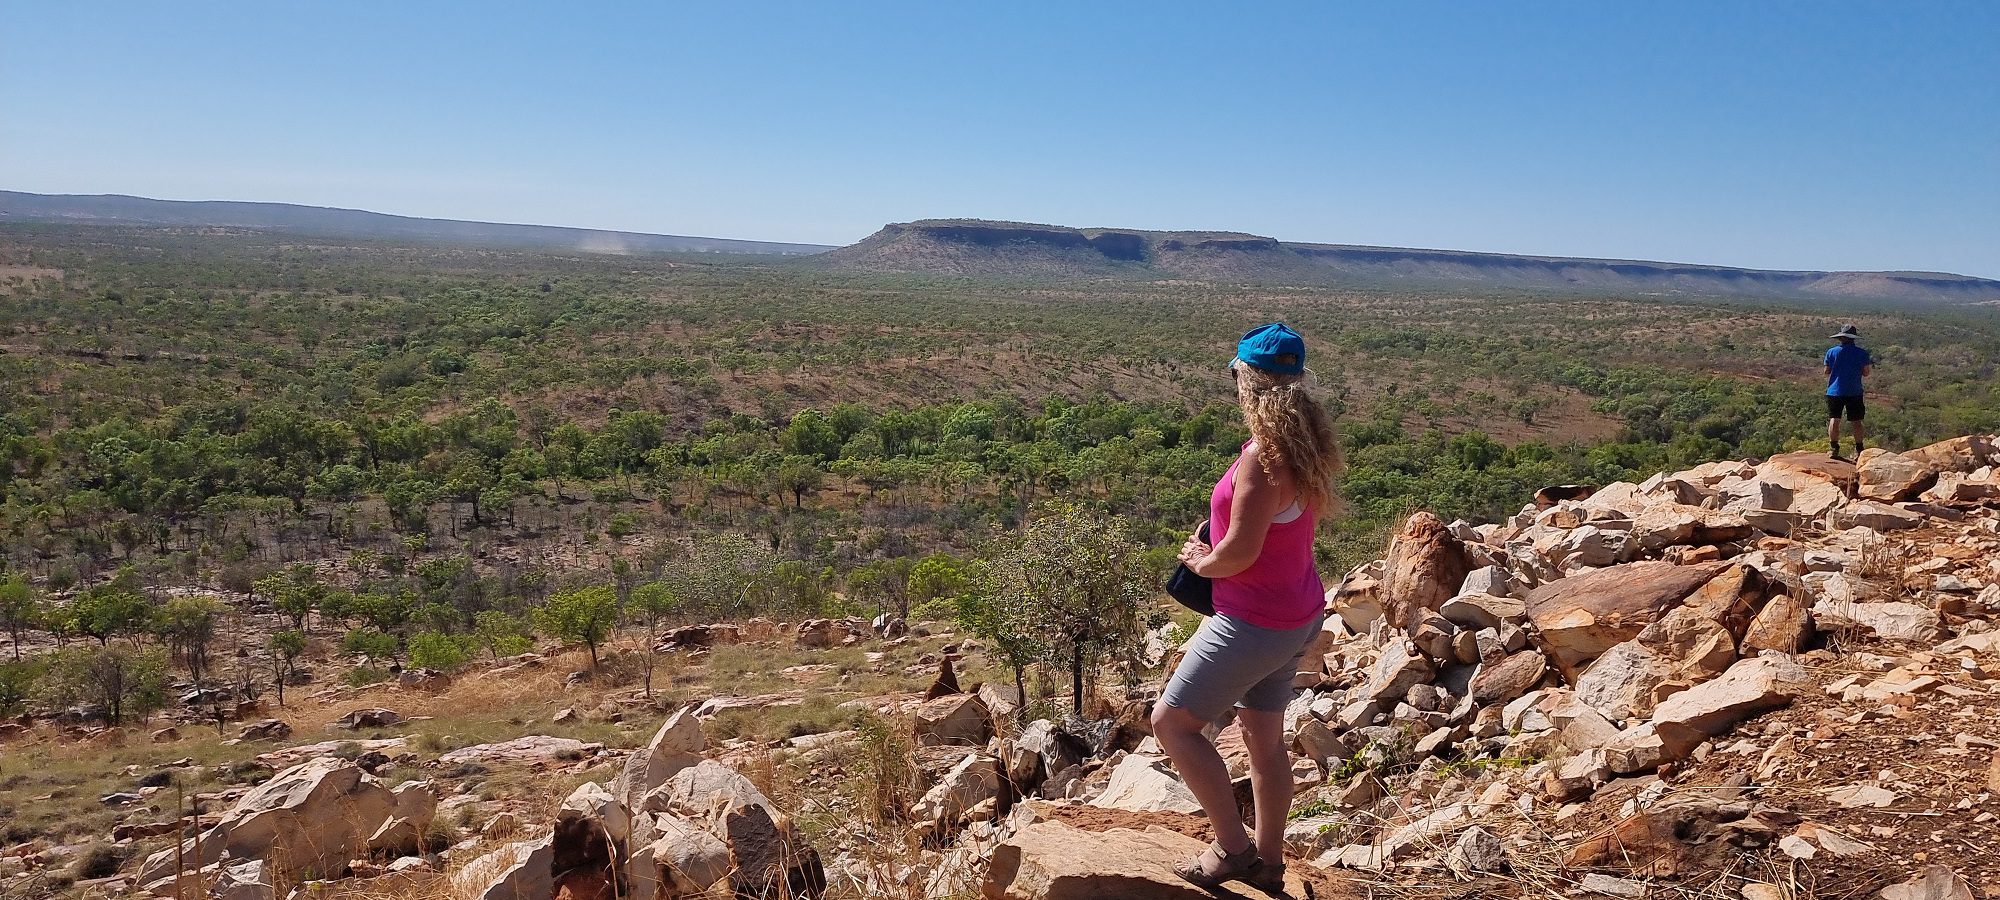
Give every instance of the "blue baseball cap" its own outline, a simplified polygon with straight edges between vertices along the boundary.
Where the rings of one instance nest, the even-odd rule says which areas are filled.
[[[1302,337],[1282,323],[1272,323],[1247,332],[1238,344],[1236,359],[1257,369],[1280,374],[1301,374],[1305,367],[1305,345]]]

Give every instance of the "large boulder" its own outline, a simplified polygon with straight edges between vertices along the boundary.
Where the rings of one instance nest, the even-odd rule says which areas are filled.
[[[310,874],[323,877],[345,872],[351,859],[365,854],[370,839],[397,811],[398,801],[392,792],[351,762],[336,758],[320,758],[286,769],[243,796],[219,821],[199,838],[201,858],[197,859],[194,846],[182,848],[181,858],[192,869],[214,861],[209,854],[225,852],[233,859],[259,859],[265,861],[277,878],[292,880]],[[176,850],[170,847],[151,856],[141,870],[138,882],[144,885],[175,874]]]
[[[1335,587],[1327,592],[1326,599],[1328,606],[1351,633],[1364,634],[1384,616],[1382,585],[1383,561],[1378,560],[1356,567]]]
[[[424,834],[434,820],[437,806],[437,796],[431,785],[425,781],[410,781],[397,785],[391,792],[395,805],[390,817],[382,823],[369,838],[368,847],[372,853],[390,856],[411,856],[444,848],[424,846]]]
[[[1841,530],[1858,527],[1880,532],[1918,528],[1923,525],[1925,517],[1921,513],[1871,500],[1855,500],[1829,513],[1828,522],[1833,528]]]
[[[404,717],[392,710],[381,708],[366,708],[351,711],[334,722],[335,727],[351,730],[389,728],[404,721]]]
[[[1398,636],[1391,638],[1368,673],[1368,681],[1364,688],[1365,698],[1370,701],[1399,698],[1417,684],[1429,682],[1435,671],[1434,666],[1410,640]]]
[[[1001,793],[1002,775],[998,759],[981,753],[969,753],[911,807],[910,817],[921,836],[928,840],[942,840],[955,831],[960,819],[981,802],[999,797]]]
[[[1526,693],[1541,682],[1547,671],[1547,660],[1541,653],[1529,649],[1488,661],[1470,680],[1469,695],[1474,702],[1483,704],[1509,701]]]
[[[690,707],[675,712],[666,719],[646,746],[634,751],[611,786],[612,793],[630,808],[637,808],[648,794],[663,785],[677,773],[700,763],[706,746],[705,731]]]
[[[1669,697],[1655,708],[1651,722],[1661,732],[1680,726],[1711,736],[1721,734],[1739,722],[1759,713],[1788,705],[1796,698],[1813,690],[1812,678],[1802,667],[1786,658],[1758,657],[1739,661],[1720,677]]]
[[[1646,507],[1631,522],[1629,542],[1625,545],[1628,554],[1657,554],[1671,546],[1711,544],[1742,539],[1751,533],[1751,529],[1740,512],[1732,510],[1713,510],[1671,502],[1662,502]]]
[[[1747,654],[1766,649],[1790,654],[1798,652],[1813,629],[1812,619],[1805,606],[1787,594],[1779,594],[1770,598],[1746,630],[1740,643],[1741,650]]]
[[[918,708],[915,719],[915,736],[918,744],[926,746],[945,745],[983,746],[991,736],[991,720],[987,709],[976,694],[954,694],[940,697],[926,701]]]
[[[555,855],[553,834],[537,840],[509,843],[477,858],[451,876],[454,896],[477,900],[549,900],[554,894],[553,868]]]
[[[1867,448],[1859,454],[1856,465],[1858,481],[1856,495],[1864,499],[1889,502],[1912,499],[1937,480],[1938,466],[1921,460],[1879,448]]]
[[[1576,697],[1613,721],[1646,716],[1668,692],[1664,687],[1672,678],[1672,667],[1645,646],[1635,640],[1618,644],[1591,663],[1575,681]]]
[[[729,845],[709,831],[679,816],[659,815],[652,818],[651,826],[656,837],[646,846],[635,851],[633,870],[650,876],[657,897],[672,898],[699,896],[728,875],[731,867],[731,855]]]
[[[1853,462],[1833,458],[1824,452],[1806,451],[1797,451],[1769,457],[1756,469],[1760,477],[1770,477],[1775,473],[1810,476],[1843,488],[1853,485],[1857,479]]]
[[[1052,776],[1083,761],[1088,755],[1088,748],[1079,740],[1063,732],[1049,720],[1041,719],[1031,723],[1007,746],[1004,756],[1007,777],[1012,784],[1023,790],[1030,790]]]
[[[1905,452],[1902,455],[1920,464],[1927,465],[1940,472],[1970,473],[1984,466],[2000,465],[2000,453],[1991,437],[1982,435],[1969,435],[1943,441]]]
[[[748,779],[722,763],[708,760],[678,772],[645,799],[641,810],[650,814],[662,811],[689,818],[728,842],[732,856],[731,886],[739,895],[752,897],[781,896],[799,897],[818,896],[826,887],[825,871],[816,851],[797,836],[791,822]]]
[[[1452,535],[1444,522],[1428,512],[1417,512],[1410,517],[1393,540],[1386,558],[1382,589],[1383,606],[1390,625],[1401,628],[1410,626],[1420,618],[1421,611],[1435,611],[1454,595],[1465,578],[1474,568],[1461,541]]]
[[[1138,812],[1169,811],[1200,814],[1202,808],[1189,789],[1176,776],[1165,758],[1141,754],[1128,754],[1115,767],[1103,792],[1091,804],[1096,806]]]
[[[1606,568],[1553,582],[1533,591],[1526,600],[1527,615],[1537,629],[1537,643],[1561,672],[1573,681],[1583,665],[1617,644],[1636,637],[1641,630],[1725,568],[1721,562],[1684,566],[1655,561]]]
[[[1180,879],[1172,872],[1175,865],[1200,854],[1206,847],[1205,841],[1156,827],[1141,831],[1119,828],[1090,832],[1058,821],[1041,821],[1021,829],[994,849],[979,891],[984,900],[1212,900],[1217,895]],[[1297,875],[1289,875],[1283,895],[1268,895],[1239,881],[1230,883],[1223,895],[1257,899],[1279,896],[1302,897],[1311,896]]]

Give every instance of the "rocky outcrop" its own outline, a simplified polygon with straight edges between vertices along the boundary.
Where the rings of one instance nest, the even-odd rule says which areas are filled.
[[[650,793],[663,785],[677,773],[700,763],[706,746],[706,737],[702,726],[690,709],[682,709],[670,715],[657,730],[647,745],[633,752],[611,787],[614,794],[629,807],[637,808]]]
[[[238,800],[213,827],[181,849],[178,857],[193,869],[205,866],[227,854],[230,858],[260,860],[285,879],[344,874],[350,860],[367,852],[371,838],[399,811],[399,797],[354,764],[337,758],[321,758],[282,771]],[[177,850],[170,848],[150,856],[138,874],[139,884],[150,884],[175,876]]]
[[[1617,644],[1633,638],[1667,610],[1675,606],[1726,567],[1718,562],[1684,567],[1663,562],[1640,562],[1569,577],[1535,590],[1526,599],[1527,616],[1537,629],[1536,641],[1557,668],[1573,679],[1583,666]]]
[[[1381,583],[1381,597],[1389,625],[1400,628],[1413,624],[1421,612],[1436,610],[1452,597],[1473,567],[1465,554],[1463,545],[1437,517],[1427,512],[1417,512],[1406,521],[1390,546]]]

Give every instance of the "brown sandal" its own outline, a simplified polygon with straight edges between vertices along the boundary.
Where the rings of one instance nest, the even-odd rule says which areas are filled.
[[[1261,861],[1244,880],[1250,885],[1269,894],[1287,897],[1285,880],[1286,866],[1283,862],[1275,864]]]
[[[1185,881],[1203,888],[1215,888],[1229,881],[1250,878],[1259,868],[1261,861],[1253,843],[1243,851],[1235,854],[1227,853],[1219,843],[1213,843],[1201,854],[1174,867],[1174,872]],[[1217,863],[1212,873],[1204,864],[1212,854]]]

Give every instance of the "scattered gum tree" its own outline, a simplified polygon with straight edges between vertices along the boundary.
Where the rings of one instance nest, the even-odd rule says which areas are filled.
[[[993,564],[998,587],[993,602],[1009,609],[999,614],[999,630],[1020,632],[1019,641],[1038,648],[1041,660],[1069,670],[1073,712],[1082,716],[1086,677],[1111,659],[1130,655],[1142,633],[1140,611],[1152,577],[1143,565],[1141,545],[1126,536],[1132,531],[1129,520],[1066,501],[1046,504],[1019,534],[1004,542]]]
[[[295,564],[255,582],[252,590],[271,601],[277,611],[291,620],[293,629],[303,631],[309,615],[323,606],[330,593],[330,588],[320,580],[309,565]]]
[[[220,604],[211,597],[184,596],[173,598],[159,608],[154,617],[154,631],[166,644],[173,658],[186,667],[197,688],[203,687],[209,667],[209,646],[215,637],[216,625],[222,609]]]
[[[644,659],[644,696],[650,698],[653,691],[652,681],[659,638],[659,624],[675,613],[682,605],[682,599],[667,581],[653,581],[640,584],[631,590],[628,607],[631,614],[645,623],[647,630]]]
[[[115,726],[123,724],[129,715],[145,715],[165,703],[168,680],[168,664],[164,653],[157,648],[141,651],[120,645],[116,647],[74,648],[53,654],[49,669],[54,698],[60,706],[80,702],[102,706],[108,724]]]
[[[295,629],[289,629],[272,634],[267,643],[273,664],[273,681],[280,706],[284,705],[284,688],[296,670],[296,660],[304,651],[306,644],[304,633]]]
[[[110,638],[137,630],[148,621],[150,609],[137,574],[128,566],[119,571],[111,581],[84,589],[70,603],[68,613],[76,631],[96,639],[101,647],[108,646]]]
[[[17,573],[0,579],[0,630],[6,631],[12,640],[13,656],[16,661],[21,659],[22,636],[24,632],[41,624],[42,617],[41,604],[32,586],[23,575]]]
[[[438,631],[420,631],[408,638],[407,655],[410,664],[418,668],[455,672],[465,664],[471,655],[462,641],[458,637]]]
[[[583,643],[589,651],[593,672],[599,667],[598,648],[615,626],[618,618],[617,594],[611,586],[599,585],[559,591],[550,597],[546,604],[535,610],[534,616],[538,629],[550,635],[569,643]]]
[[[993,566],[975,560],[962,571],[962,591],[953,600],[957,619],[962,627],[987,643],[992,651],[1011,670],[1018,695],[1026,699],[1025,669],[1047,656],[1043,631],[1031,617],[1029,605],[1017,602],[1017,598],[1004,590]],[[1024,701],[1019,712],[1025,717],[1027,706]]]
[[[511,656],[526,652],[533,646],[528,624],[521,619],[499,610],[483,610],[474,615],[474,630],[471,636],[474,647],[487,650],[496,662],[503,656]]]

